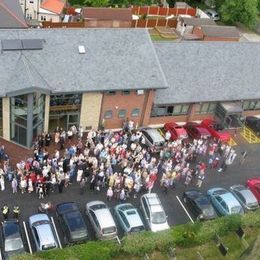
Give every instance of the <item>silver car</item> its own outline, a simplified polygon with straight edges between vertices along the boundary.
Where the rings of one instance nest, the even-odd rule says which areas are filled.
[[[93,201],[86,204],[86,213],[89,218],[96,235],[97,238],[102,239],[113,239],[117,238],[117,228],[115,222],[109,209],[104,202],[100,201]]]
[[[146,129],[142,129],[142,133],[145,140],[145,143],[148,147],[151,152],[160,152],[164,145],[165,141],[165,140],[162,136],[158,131],[157,129],[149,128],[144,128]]]
[[[36,215],[32,215],[29,219],[29,223],[35,243],[37,252],[38,251],[43,251],[51,249],[58,248],[58,244],[54,232],[52,224],[47,214],[34,214]]]
[[[145,229],[143,222],[137,210],[132,204],[128,203],[123,203],[125,204],[120,204],[115,207],[115,215],[117,218],[120,225],[125,233],[136,233],[142,231],[146,230]]]
[[[253,210],[259,208],[258,202],[256,198],[249,188],[246,187],[242,185],[234,185],[230,187],[230,190],[232,193],[237,199],[246,211]]]
[[[209,16],[209,18],[215,21],[219,21],[220,19],[219,14],[217,13],[218,12],[212,9],[209,9],[204,12]]]
[[[157,194],[155,193],[148,193],[141,196],[141,208],[143,212],[148,225],[152,232],[156,232],[168,229],[170,228],[167,221],[167,217],[164,210],[160,200]]]

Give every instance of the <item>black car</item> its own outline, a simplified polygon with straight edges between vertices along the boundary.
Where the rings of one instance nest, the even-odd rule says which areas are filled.
[[[81,243],[86,241],[87,239],[88,241],[88,233],[86,225],[77,204],[73,202],[67,202],[65,203],[61,203],[56,206],[56,212],[64,234],[64,242],[67,244]]]
[[[212,219],[217,217],[216,213],[214,209],[206,195],[204,195],[200,192],[196,190],[191,190],[183,193],[183,200],[190,209],[194,215],[197,219],[198,220],[205,220]]]
[[[252,130],[254,131],[257,136],[260,136],[260,118],[258,118],[253,116],[250,116],[246,117],[245,123],[247,127],[248,127]]]
[[[3,250],[4,259],[8,259],[8,258],[16,255],[25,253],[24,243],[23,242],[21,230],[18,220],[14,219],[12,220],[4,221],[2,224],[2,240],[3,244],[2,248]]]

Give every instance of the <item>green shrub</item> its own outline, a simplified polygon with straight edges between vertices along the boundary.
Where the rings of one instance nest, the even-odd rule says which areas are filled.
[[[258,211],[253,212],[249,212],[243,215],[241,219],[242,221],[242,227],[260,227],[260,209],[256,210]]]

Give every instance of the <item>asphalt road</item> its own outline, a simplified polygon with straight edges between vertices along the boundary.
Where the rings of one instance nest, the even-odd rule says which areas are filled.
[[[49,198],[40,200],[35,193],[31,194],[26,193],[22,195],[20,192],[16,194],[12,194],[11,189],[11,184],[6,181],[6,190],[1,192],[0,193],[0,204],[1,208],[6,203],[11,209],[15,204],[19,205],[21,210],[20,221],[25,221],[28,228],[28,218],[33,214],[37,213],[37,209],[41,202],[51,201],[55,205],[62,202],[74,201],[78,203],[87,224],[91,239],[95,239],[92,228],[91,227],[89,221],[85,215],[85,204],[90,201],[97,200],[106,201],[106,189],[99,191],[90,191],[88,184],[84,194],[80,195],[79,185],[75,183],[75,182],[66,189],[64,189],[62,195],[57,192],[51,193]],[[258,176],[260,178],[260,162],[259,158],[260,150],[260,144],[243,144],[243,145],[235,147],[238,155],[236,159],[232,165],[228,167],[224,173],[220,173],[215,170],[206,170],[206,176],[201,188],[201,191],[205,192],[210,188],[219,186],[220,187],[228,188],[232,185],[237,184],[245,184],[247,179]],[[191,221],[185,211],[176,197],[177,195],[181,200],[183,191],[188,189],[195,188],[195,183],[191,183],[190,187],[185,187],[184,183],[177,183],[176,188],[168,191],[168,194],[164,194],[158,180],[152,191],[158,193],[168,217],[168,221],[170,225],[176,225],[186,223]],[[55,214],[55,211],[49,215],[54,217],[59,236],[64,247],[63,235]],[[247,149],[248,155],[244,164],[239,166],[239,161],[241,152]],[[140,196],[135,199],[132,197],[126,200],[139,208],[140,206]],[[118,202],[112,201],[107,203],[111,210]],[[32,236],[30,230],[29,233],[30,241],[32,242]],[[33,243],[33,251],[36,249]],[[2,215],[0,218],[2,221]],[[192,213],[191,216],[193,218]]]

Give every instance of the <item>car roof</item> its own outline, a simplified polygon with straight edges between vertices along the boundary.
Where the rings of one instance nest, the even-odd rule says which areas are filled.
[[[240,204],[237,200],[232,194],[233,193],[228,192],[227,193],[219,195],[226,203],[229,207],[240,206]]]
[[[106,204],[102,201],[101,201],[95,200],[97,201],[93,201],[86,203],[86,207],[90,207],[93,206],[101,204],[99,205],[105,205],[106,207]]]
[[[249,189],[246,189],[238,191],[241,193],[241,194],[245,199],[247,203],[249,202],[256,201],[257,201],[257,200],[253,194]]]
[[[9,237],[13,239],[13,238],[17,238],[20,237],[20,227],[18,222],[14,220],[12,221],[8,220],[10,221],[4,221],[2,225],[3,229],[3,231],[5,238],[8,238]]]
[[[157,142],[165,141],[165,140],[158,131],[157,129],[150,128],[146,128],[141,130],[143,130],[143,131],[147,132],[152,139]]]
[[[108,208],[102,208],[104,209],[99,209],[94,211],[99,223],[100,223],[101,228],[105,228],[112,227],[116,226],[114,220],[110,211]]]
[[[36,226],[37,233],[41,242],[42,245],[51,244],[55,243],[56,245],[56,240],[55,240],[53,232],[50,224],[44,224]]]
[[[122,211],[125,216],[127,219],[131,227],[143,226],[143,223],[138,212],[136,208],[134,208],[132,204],[128,203],[124,203],[124,204],[119,205],[116,207],[114,207],[118,210]]]
[[[160,200],[157,194],[155,193],[150,193],[142,195],[147,198],[148,204],[152,212],[159,212],[163,211],[163,208]]]
[[[75,211],[66,212],[63,216],[63,217],[69,228],[72,232],[79,230],[86,229],[86,226],[82,216],[79,210],[73,210]]]

